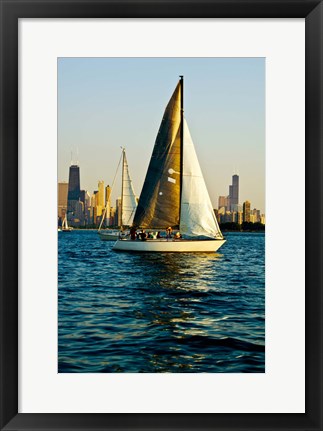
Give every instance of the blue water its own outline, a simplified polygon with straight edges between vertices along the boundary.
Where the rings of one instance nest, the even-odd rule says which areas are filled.
[[[216,254],[139,254],[115,252],[111,250],[113,242],[100,241],[95,231],[74,231],[70,233],[59,233],[58,254],[58,371],[62,373],[87,372],[95,373],[102,372],[187,372],[256,373],[265,372],[265,237],[263,233],[226,233],[227,241]]]

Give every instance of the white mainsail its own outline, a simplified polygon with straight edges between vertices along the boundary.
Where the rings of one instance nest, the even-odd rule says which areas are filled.
[[[129,172],[125,151],[124,150],[123,157],[123,174],[122,183],[123,181],[122,188],[122,226],[131,226],[133,222],[134,215],[137,207],[137,202],[131,178]]]
[[[190,237],[200,237],[223,238],[217,222],[212,205],[195,151],[194,145],[190,134],[186,120],[184,120],[183,143],[183,163],[182,186],[181,202],[180,225],[180,230],[183,235]]]
[[[121,228],[131,226],[133,222],[134,215],[137,207],[137,201],[129,171],[128,165],[126,157],[125,148],[122,147],[122,152],[113,181],[112,186],[108,191],[107,200],[105,208],[98,231],[99,236],[103,240],[116,240],[121,232],[116,229],[107,229],[101,230],[102,225],[105,220],[109,220],[110,206],[110,198],[112,190],[114,186],[121,162],[122,160],[121,199]]]

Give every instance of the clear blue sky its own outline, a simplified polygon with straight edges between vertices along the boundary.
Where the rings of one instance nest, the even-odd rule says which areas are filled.
[[[58,181],[67,181],[72,151],[74,162],[78,157],[81,179],[81,188],[93,193],[100,179],[111,186],[121,152],[120,145],[125,147],[136,194],[140,194],[155,140],[165,107],[177,83],[179,75],[184,75],[184,112],[213,204],[217,208],[219,195],[228,195],[233,173],[238,173],[240,177],[240,203],[246,200],[251,201],[251,207],[265,212],[265,58],[59,58],[58,63]],[[120,194],[120,181],[117,181],[112,196],[113,200]]]

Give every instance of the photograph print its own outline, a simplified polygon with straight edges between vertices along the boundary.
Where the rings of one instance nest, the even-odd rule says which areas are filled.
[[[68,58],[57,59],[58,127],[58,195],[57,218],[58,242],[58,373],[265,373],[265,58]]]

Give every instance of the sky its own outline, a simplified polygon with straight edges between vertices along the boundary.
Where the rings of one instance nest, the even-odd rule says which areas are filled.
[[[140,195],[156,137],[165,108],[179,79],[179,75],[184,75],[184,114],[188,124],[205,180],[214,208],[218,208],[218,196],[228,196],[233,174],[238,174],[240,179],[239,204],[248,199],[253,207],[265,212],[265,58],[189,58],[58,58],[58,181],[68,181],[69,165],[79,162],[81,187],[91,194],[97,189],[98,181],[102,180],[111,186],[121,154],[121,147],[125,147],[131,176],[136,194]],[[121,194],[121,174],[120,170],[112,192],[112,203]]]

